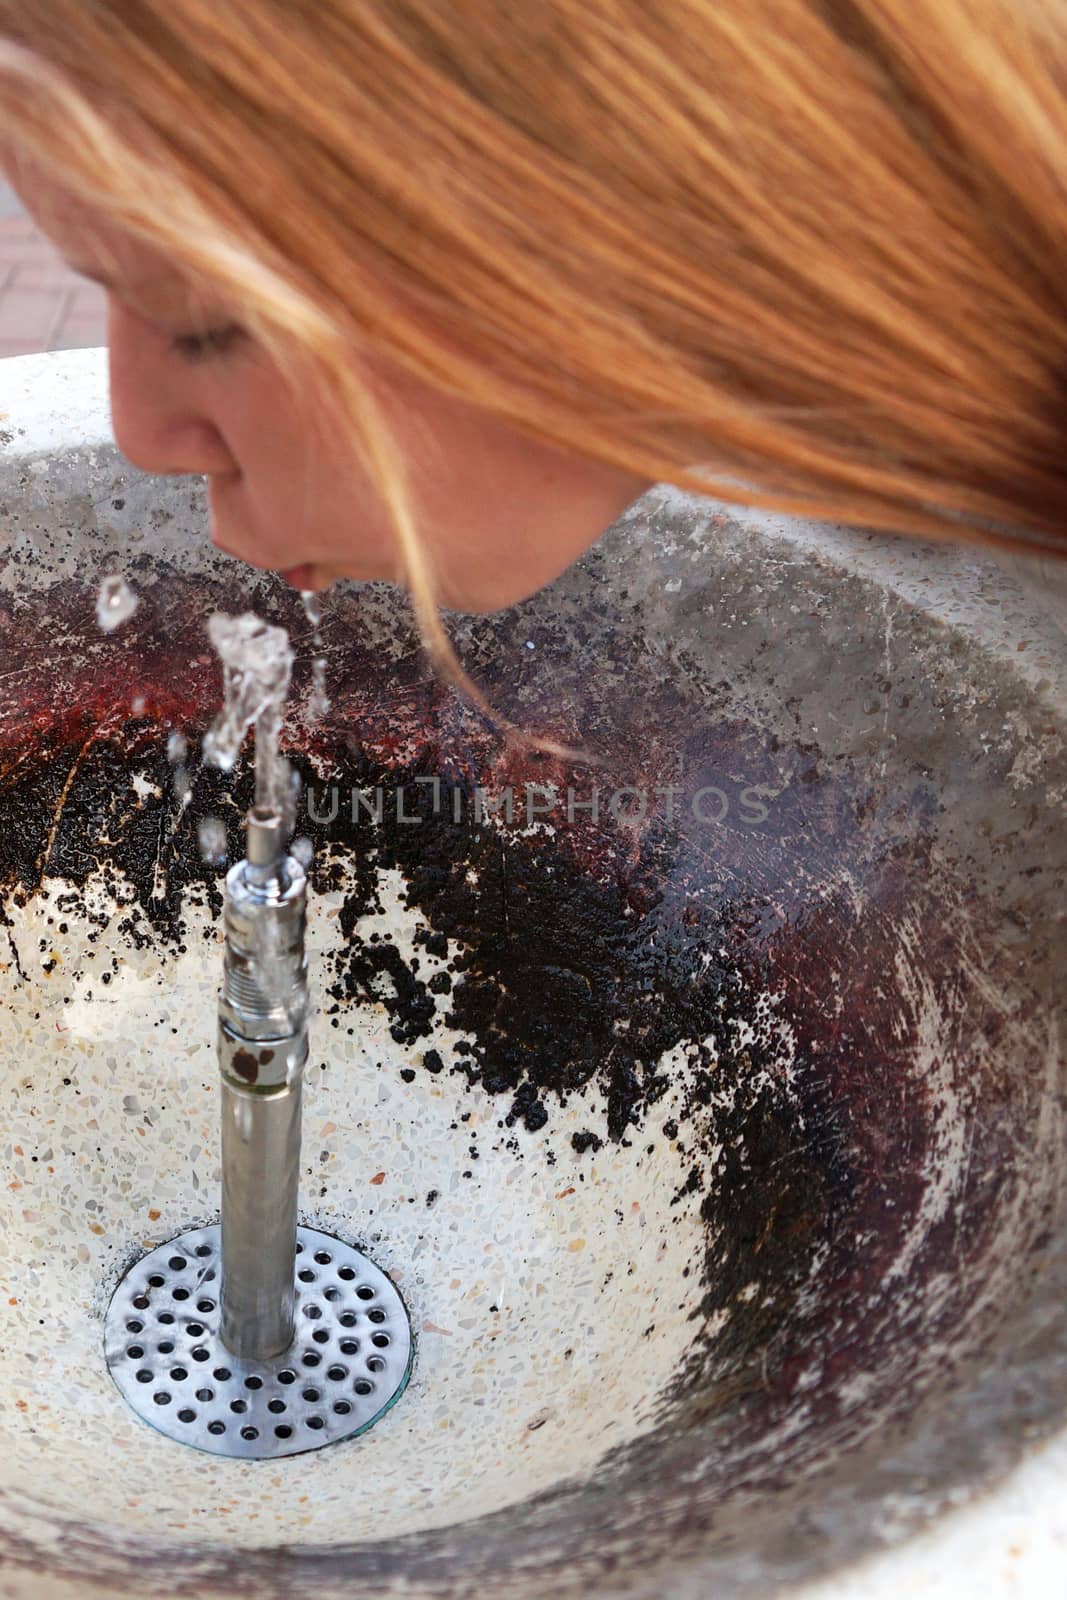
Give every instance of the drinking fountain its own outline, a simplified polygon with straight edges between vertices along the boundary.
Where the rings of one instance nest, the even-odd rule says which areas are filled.
[[[225,951],[218,1023],[221,1183],[220,1225],[196,1228],[168,1240],[133,1264],[111,1298],[105,1322],[105,1356],[117,1387],[138,1417],[176,1442],[230,1457],[259,1460],[303,1453],[364,1433],[396,1402],[410,1378],[412,1345],[404,1304],[394,1284],[360,1253],[329,1234],[298,1227],[298,1203],[303,1075],[307,1057],[306,873],[287,849],[285,817],[266,803],[261,728],[257,720],[257,800],[246,818],[248,855],[227,873],[224,913]]]
[[[0,363],[0,1086],[6,1109],[0,1206],[0,1595],[30,1600],[92,1596],[591,1596],[936,1596],[1062,1592],[1067,1456],[1067,1159],[1063,1046],[1067,776],[1067,661],[1056,573],[989,555],[734,510],[659,485],[632,505],[592,551],[541,594],[500,616],[447,618],[461,658],[501,718],[494,724],[433,676],[400,596],[387,585],[335,585],[316,622],[284,585],[213,550],[200,483],[134,472],[109,442],[105,352],[76,351]],[[210,619],[250,613],[289,635],[294,669],[280,742],[302,785],[295,819],[257,788],[251,740],[228,771],[201,755],[224,690]],[[106,632],[96,621],[101,583],[123,578],[138,601]],[[507,723],[573,749],[570,761],[508,736]],[[201,851],[205,818],[226,851]]]

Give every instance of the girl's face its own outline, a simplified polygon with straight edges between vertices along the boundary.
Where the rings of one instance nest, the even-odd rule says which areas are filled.
[[[278,570],[299,589],[322,589],[338,578],[402,580],[388,514],[350,450],[324,442],[330,431],[314,428],[272,361],[240,327],[240,307],[198,302],[166,259],[78,204],[23,163],[8,162],[11,177],[39,224],[77,270],[104,283],[109,295],[108,332],[112,420],[117,446],[133,465],[151,474],[205,474],[209,480],[213,543],[258,568]],[[354,354],[407,461],[418,530],[432,562],[440,603],[462,610],[490,611],[513,603],[550,581],[588,547],[648,485],[645,481],[530,440],[485,413],[428,387],[385,360]]]

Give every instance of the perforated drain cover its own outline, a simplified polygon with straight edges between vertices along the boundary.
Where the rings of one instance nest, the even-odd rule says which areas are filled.
[[[296,1248],[296,1333],[291,1349],[269,1363],[238,1361],[225,1349],[219,1336],[220,1229],[216,1225],[183,1233],[137,1261],[114,1292],[105,1323],[106,1362],[120,1392],[139,1417],[170,1438],[211,1453],[247,1459],[276,1458],[316,1449],[365,1432],[398,1400],[409,1380],[412,1355],[411,1328],[401,1296],[389,1278],[358,1251],[321,1232],[299,1227]]]

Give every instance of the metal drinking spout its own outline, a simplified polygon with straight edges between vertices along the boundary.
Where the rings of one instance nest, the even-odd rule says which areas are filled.
[[[302,1079],[307,1053],[306,876],[301,863],[286,851],[288,819],[259,804],[248,815],[246,857],[232,868],[226,879],[224,981],[219,1001],[218,1051],[221,1075],[222,1225],[194,1228],[166,1241],[129,1267],[108,1306],[105,1342],[108,1369],[135,1414],[171,1439],[217,1454],[246,1460],[276,1458],[357,1436],[387,1412],[409,1381],[412,1356],[411,1330],[404,1302],[390,1279],[359,1251],[329,1235],[297,1224]],[[295,1371],[320,1362],[323,1343],[346,1359],[328,1367],[329,1395],[313,1385],[289,1389]],[[219,1290],[196,1300],[197,1321],[175,1316],[178,1306],[217,1281]],[[213,1374],[210,1387],[200,1388],[194,1361]],[[169,1384],[187,1382],[189,1390],[172,1394]],[[295,1273],[297,1260],[315,1268]],[[155,1351],[170,1353],[158,1368]],[[188,1342],[175,1353],[175,1337]]]
[[[282,818],[277,812],[256,804],[249,812],[246,819],[246,864],[250,881],[262,884],[280,873],[285,852],[285,838]]]
[[[221,1339],[239,1359],[266,1360],[288,1349],[294,1332],[294,1284],[303,1071],[307,1055],[306,873],[286,850],[283,818],[263,806],[254,806],[247,818],[247,858],[232,867],[226,878],[224,980],[219,1002],[218,1043],[222,1104]]]

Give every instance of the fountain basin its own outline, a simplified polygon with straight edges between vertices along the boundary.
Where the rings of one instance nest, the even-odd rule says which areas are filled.
[[[1,428],[0,1027],[9,1128],[1,1211],[7,1292],[0,1346],[0,1540],[11,1594],[338,1594],[764,1594],[777,1583],[828,1596],[836,1583],[952,1582],[954,1550],[984,1540],[1034,1586],[1051,1581],[1067,1395],[1062,1044],[1067,681],[1058,619],[984,556],[729,512],[660,487],[635,504],[591,555],[539,597],[495,619],[452,619],[461,655],[494,704],[519,725],[584,748],[572,763],[518,750],[431,678],[399,600],[385,586],[338,586],[316,645],[295,595],[211,550],[199,486],[136,475],[108,444],[103,353],[76,352],[4,363]],[[103,1311],[131,1259],[218,1214],[216,1028],[221,872],[196,850],[197,821],[218,816],[235,852],[252,776],[193,767],[190,804],[175,800],[166,739],[181,730],[195,749],[219,702],[207,616],[249,608],[290,628],[301,654],[286,744],[306,783],[299,827],[316,845],[309,943],[317,998],[305,1107],[301,1219],[369,1253],[401,1288],[417,1339],[414,1372],[404,1399],[365,1438],[275,1463],[211,1459],[158,1435],[125,1409],[102,1361]],[[109,636],[94,621],[100,577],[121,569],[141,595],[135,616]],[[322,648],[333,705],[315,718],[311,660]]]

